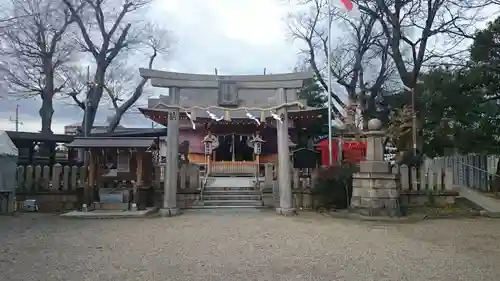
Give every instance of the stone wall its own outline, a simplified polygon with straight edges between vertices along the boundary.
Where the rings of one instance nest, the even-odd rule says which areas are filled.
[[[418,207],[422,206],[431,205],[439,207],[444,207],[449,206],[455,203],[455,199],[459,194],[455,191],[450,191],[434,192],[430,193],[425,191],[415,191],[401,190],[400,193],[400,202],[401,206],[412,207]]]
[[[317,201],[312,193],[310,189],[294,189],[292,193],[293,197],[293,205],[295,209],[309,210],[314,209],[318,206]],[[275,208],[279,205],[278,198],[274,197],[272,188],[266,188],[262,190],[262,199],[265,207]]]
[[[72,193],[63,193],[45,192],[47,193],[27,194],[16,194],[16,202],[17,210],[22,210],[24,200],[31,199],[36,200],[39,208],[39,212],[60,212],[72,210],[76,209],[81,206],[77,206],[77,198],[76,194]]]

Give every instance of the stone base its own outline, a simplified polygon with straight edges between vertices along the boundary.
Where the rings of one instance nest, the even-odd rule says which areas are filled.
[[[361,208],[357,207],[359,208],[352,208],[349,210],[351,213],[355,213],[359,214],[363,216],[374,217],[402,217],[401,212],[399,208],[391,209],[379,209]]]
[[[401,216],[401,209],[397,198],[390,199],[384,198],[385,199],[371,198],[368,200],[364,198],[360,200],[355,200],[351,206],[350,212],[357,213],[364,216],[375,216],[379,217],[384,216],[393,217],[397,217]]]
[[[170,217],[180,215],[181,213],[180,209],[176,208],[161,208],[159,211],[160,216],[165,217]]]
[[[448,191],[434,192],[430,194],[426,191],[419,191],[402,190],[400,193],[400,202],[401,206],[406,207],[416,207],[427,206],[444,207],[451,206],[455,204],[455,200],[459,195],[459,193],[455,191]]]
[[[359,169],[360,173],[369,174],[375,173],[376,174],[391,174],[391,170],[390,163],[383,161],[364,161],[359,164]]]
[[[104,210],[97,210],[84,212],[80,211],[73,211],[59,215],[62,217],[74,218],[93,219],[107,219],[130,218],[142,218],[147,217],[158,209],[154,208],[149,208],[146,210],[138,211]]]
[[[328,212],[332,217],[342,219],[352,219],[364,221],[381,222],[419,222],[429,217],[424,214],[413,214],[409,216],[366,216],[354,210],[350,209],[348,210],[343,210]]]
[[[278,215],[287,216],[292,216],[297,215],[297,212],[295,208],[276,208],[276,212]]]

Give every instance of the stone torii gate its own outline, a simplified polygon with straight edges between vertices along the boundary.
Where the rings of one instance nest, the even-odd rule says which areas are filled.
[[[289,125],[287,112],[289,108],[298,108],[298,98],[297,93],[307,80],[312,79],[313,75],[311,72],[303,72],[283,74],[223,76],[168,72],[141,68],[139,73],[142,77],[150,79],[153,87],[169,88],[169,101],[157,110],[163,111],[168,118],[167,141],[167,148],[163,204],[160,214],[164,216],[173,216],[179,214],[177,206],[177,186],[179,139],[180,115],[186,116],[189,107],[191,115],[207,114],[205,108],[229,109],[231,114],[244,116],[247,108],[268,109],[272,106],[273,110],[260,110],[266,120],[275,120],[270,116],[277,114],[282,121],[276,121],[278,144],[278,178],[280,202],[276,209],[277,214],[284,215],[292,215],[296,213],[292,199],[288,136]]]

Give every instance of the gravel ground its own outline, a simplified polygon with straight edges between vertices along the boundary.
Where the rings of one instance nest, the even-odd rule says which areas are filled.
[[[426,221],[410,224],[379,223],[339,220],[313,213],[302,213],[297,217],[280,217],[271,212],[253,211],[190,211],[178,217],[164,218],[109,220],[86,220],[64,219],[54,215],[28,214],[11,217],[0,217],[0,281],[113,280],[218,280],[238,281],[243,280],[399,280],[460,280],[475,281],[500,280],[500,220],[476,219]]]

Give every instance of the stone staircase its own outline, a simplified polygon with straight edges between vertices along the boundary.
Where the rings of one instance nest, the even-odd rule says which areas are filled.
[[[208,182],[204,190],[202,198],[203,204],[202,208],[263,208],[263,203],[261,193],[255,186],[255,178],[245,177],[212,177]]]

